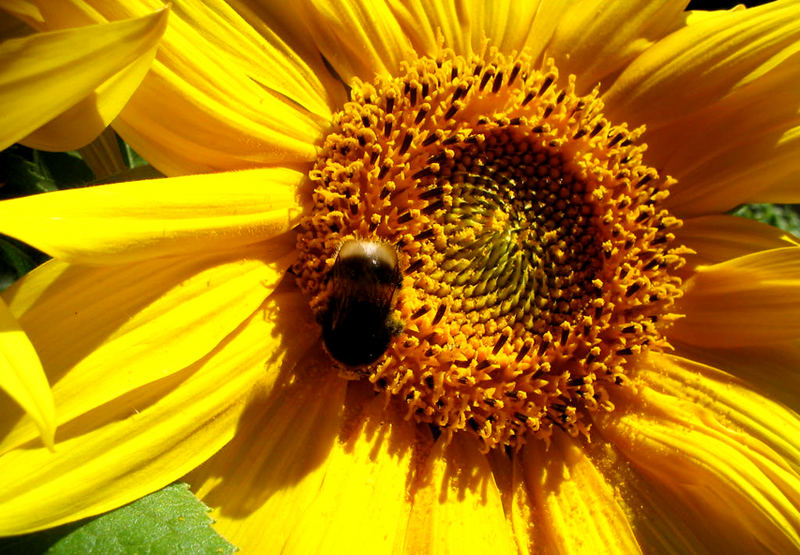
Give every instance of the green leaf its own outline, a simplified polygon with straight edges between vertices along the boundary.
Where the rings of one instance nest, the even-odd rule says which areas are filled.
[[[33,151],[19,145],[14,145],[0,153],[0,183],[2,187],[0,191],[0,198],[5,199],[44,192],[57,190],[56,184],[50,175],[47,169],[34,159]]]
[[[63,152],[51,152],[39,151],[33,150],[34,160],[38,163],[39,167],[44,169],[57,188],[60,189],[84,186],[95,178],[94,174],[77,151]]]
[[[94,175],[78,152],[48,152],[38,151],[19,145],[14,145],[0,153],[0,198],[5,199],[85,185],[94,179]]]
[[[800,238],[800,217],[794,205],[778,204],[752,204],[741,206],[733,211],[733,215],[750,218],[777,227],[794,235]]]
[[[48,259],[47,255],[14,239],[0,236],[0,290],[5,289],[20,277]]]
[[[186,483],[176,483],[116,510],[94,518],[33,534],[0,540],[0,554],[7,555],[22,553],[30,554],[43,553],[50,555],[96,555],[136,553],[142,555],[152,555],[176,553],[224,555],[232,553],[237,549],[221,537],[211,527],[212,520],[207,514],[208,508],[191,494]]]

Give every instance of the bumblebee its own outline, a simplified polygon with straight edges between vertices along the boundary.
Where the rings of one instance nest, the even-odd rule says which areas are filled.
[[[377,241],[365,240],[347,240],[341,246],[330,272],[330,293],[327,305],[319,315],[325,347],[332,357],[347,366],[359,366],[373,363],[386,351],[393,337],[402,332],[402,324],[392,316],[392,303],[395,291],[402,284],[402,273],[400,269],[396,250],[391,246]]]

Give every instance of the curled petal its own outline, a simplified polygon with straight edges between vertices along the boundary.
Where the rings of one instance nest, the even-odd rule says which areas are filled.
[[[62,31],[34,34],[6,41],[0,47],[0,101],[4,114],[4,123],[0,136],[0,150],[28,135],[57,116],[61,117],[31,137],[31,145],[54,149],[76,148],[89,142],[114,119],[136,89],[153,58],[157,44],[166,27],[169,10],[163,9],[139,18]]]
[[[281,279],[292,250],[291,241],[288,245],[262,244],[229,253],[201,257],[165,258],[125,266],[95,267],[77,266],[51,261],[36,269],[4,293],[12,312],[28,332],[52,383],[59,423],[67,422],[131,391],[180,371],[206,356],[259,307]],[[1,453],[35,438],[36,430],[29,418],[19,419],[15,411],[4,410],[0,413]]]
[[[213,352],[184,370],[137,389],[111,403],[102,406],[60,428],[54,453],[44,448],[16,449],[0,456],[0,533],[6,535],[24,533],[76,520],[115,508],[164,486],[177,479],[213,455],[234,436],[254,388],[259,386],[268,393],[278,380],[285,352],[277,348],[282,342],[274,338],[289,331],[284,325],[278,326],[275,318],[265,318],[260,312],[255,314]],[[263,306],[266,313],[278,314],[274,297]]]

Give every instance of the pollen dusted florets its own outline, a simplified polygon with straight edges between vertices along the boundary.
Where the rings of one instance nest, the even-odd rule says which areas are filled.
[[[397,76],[378,76],[373,83],[353,83],[352,98],[337,115],[310,177],[314,183],[313,208],[301,224],[298,242],[300,257],[294,269],[314,311],[321,311],[329,294],[328,276],[337,248],[346,237],[376,238],[396,246],[404,276],[395,309],[406,327],[368,374],[374,386],[407,405],[407,417],[436,425],[446,434],[462,430],[481,436],[487,449],[497,445],[519,446],[529,437],[548,438],[555,425],[574,435],[588,432],[586,412],[614,409],[608,391],[625,385],[626,365],[643,351],[667,347],[662,334],[681,283],[674,271],[683,261],[671,230],[681,223],[660,206],[671,182],[642,163],[645,146],[636,142],[642,132],[606,121],[598,95],[576,96],[573,78],[562,88],[551,60],[534,70],[524,56],[508,58],[492,51],[468,60],[450,53],[405,64]]]

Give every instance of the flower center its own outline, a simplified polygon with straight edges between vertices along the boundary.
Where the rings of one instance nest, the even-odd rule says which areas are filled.
[[[310,209],[299,226],[296,278],[322,325],[328,351],[342,363],[344,374],[367,377],[376,387],[406,406],[407,417],[435,425],[446,435],[462,430],[480,437],[486,450],[498,445],[516,447],[534,436],[546,440],[556,425],[574,436],[588,433],[590,412],[613,409],[613,388],[626,387],[626,369],[643,351],[668,347],[662,331],[675,316],[670,311],[680,292],[680,280],[673,271],[684,262],[671,231],[682,223],[660,206],[672,181],[643,164],[644,145],[637,141],[642,132],[606,121],[598,95],[576,96],[573,78],[561,89],[552,60],[535,70],[524,57],[508,58],[494,50],[469,60],[446,51],[437,59],[424,57],[404,65],[397,76],[353,83],[352,98],[336,116],[310,177],[314,184]],[[373,258],[350,253],[380,252],[385,280],[366,266]],[[399,284],[390,278],[395,263]]]

